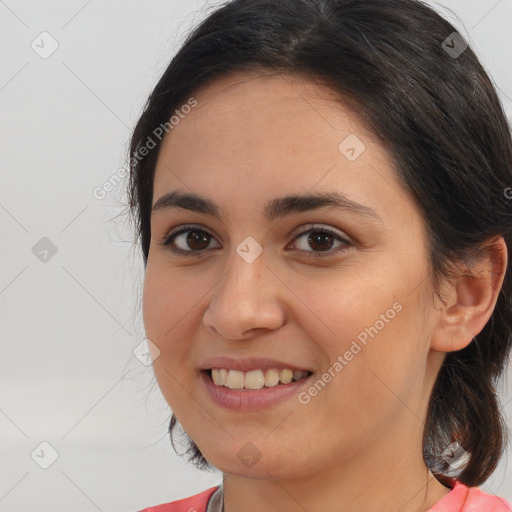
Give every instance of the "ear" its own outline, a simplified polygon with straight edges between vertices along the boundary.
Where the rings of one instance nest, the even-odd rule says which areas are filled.
[[[484,246],[486,253],[481,259],[469,268],[465,265],[456,265],[459,272],[459,277],[445,281],[442,295],[445,302],[438,310],[439,320],[431,340],[431,348],[438,351],[447,352],[460,350],[468,346],[476,335],[480,333],[492,315],[506,273],[508,257],[507,247],[503,237],[488,241]]]

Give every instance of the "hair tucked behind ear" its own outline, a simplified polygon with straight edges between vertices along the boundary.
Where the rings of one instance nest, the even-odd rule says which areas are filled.
[[[468,485],[479,485],[485,481],[495,469],[504,447],[504,438],[503,433],[507,431],[507,427],[502,418],[497,400],[493,377],[487,374],[485,368],[485,356],[480,350],[480,341],[474,340],[466,349],[447,355],[432,395],[424,435],[424,455],[427,465],[440,481],[449,485],[453,479],[444,475],[450,468],[448,462],[442,455],[442,451],[455,441],[464,449],[470,452],[469,462],[458,478]]]
[[[496,384],[505,367],[512,341],[512,145],[510,129],[493,85],[470,47],[457,56],[449,53],[443,43],[456,29],[424,3],[416,0],[233,0],[216,10],[192,31],[152,92],[133,133],[130,150],[131,166],[129,197],[145,264],[148,257],[154,172],[160,144],[142,159],[138,153],[154,130],[198,88],[229,72],[258,69],[289,73],[324,82],[340,93],[340,101],[348,101],[371,130],[378,136],[394,160],[401,184],[414,195],[428,230],[432,290],[439,296],[439,281],[450,272],[450,263],[458,259],[470,263],[485,251],[488,240],[503,236],[508,249],[507,272],[491,319],[466,349],[447,354],[433,389],[424,431],[424,460],[438,478],[449,483],[448,464],[441,455],[446,447],[456,441],[469,453],[469,460],[457,478],[467,486],[481,485],[496,468],[503,450],[506,434],[496,392]],[[191,439],[187,456],[201,467],[209,465]],[[171,441],[177,421],[173,416],[170,426]]]

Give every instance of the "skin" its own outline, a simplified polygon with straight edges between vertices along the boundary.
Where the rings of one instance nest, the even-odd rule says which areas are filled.
[[[183,427],[209,461],[223,472],[225,512],[345,510],[349,511],[427,511],[449,491],[430,474],[422,459],[422,436],[429,395],[446,351],[463,349],[483,327],[494,309],[505,271],[506,247],[501,238],[494,253],[495,263],[486,258],[472,271],[475,276],[442,283],[446,306],[434,299],[430,286],[425,225],[417,205],[401,185],[388,152],[354,112],[327,87],[293,75],[248,72],[226,75],[192,94],[199,104],[165,137],[155,172],[153,204],[168,191],[192,192],[207,197],[219,205],[224,219],[178,208],[154,212],[151,221],[151,242],[144,283],[143,312],[146,335],[160,351],[152,366],[163,395]],[[295,397],[265,410],[244,412],[221,408],[210,400],[199,378],[198,366],[209,356],[272,357],[312,370],[320,377],[367,327],[372,326],[396,301],[403,307],[306,406]],[[381,220],[375,223],[333,206],[269,221],[263,214],[263,206],[276,196],[335,191],[375,210]],[[199,257],[179,256],[160,244],[175,227],[190,223],[212,235]],[[340,242],[334,236],[328,257],[309,257],[323,251],[307,242],[313,224],[331,228],[352,244],[337,252]],[[367,148],[356,160],[350,162],[337,147],[349,134],[355,134]],[[245,262],[235,249],[249,235],[263,247],[263,253],[252,263]],[[243,464],[236,454],[249,441],[262,456],[251,468]],[[175,242],[180,248],[191,251],[184,234]],[[295,240],[297,233],[310,228],[309,232]]]

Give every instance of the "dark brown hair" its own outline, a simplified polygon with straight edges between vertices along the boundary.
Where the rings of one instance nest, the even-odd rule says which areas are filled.
[[[195,90],[230,72],[253,70],[290,73],[326,83],[352,104],[369,127],[378,136],[394,160],[401,184],[414,195],[423,215],[429,238],[429,263],[433,288],[438,298],[440,278],[450,276],[455,260],[470,264],[487,252],[490,242],[502,235],[508,248],[507,272],[493,314],[483,329],[465,349],[447,354],[433,389],[425,425],[423,448],[425,462],[439,480],[450,485],[454,482],[447,474],[449,466],[440,453],[456,440],[471,456],[457,478],[469,487],[482,484],[496,468],[507,441],[507,429],[500,412],[496,386],[506,364],[512,340],[512,198],[512,148],[511,131],[493,85],[471,48],[464,46],[454,27],[427,5],[417,0],[232,0],[211,13],[187,37],[149,97],[131,138],[129,202],[146,266],[150,240],[150,215],[153,198],[153,179],[161,140],[141,159],[141,151],[158,126],[163,126]],[[201,468],[211,467],[192,440],[186,436],[189,460]],[[171,443],[178,423],[173,414],[169,428]]]

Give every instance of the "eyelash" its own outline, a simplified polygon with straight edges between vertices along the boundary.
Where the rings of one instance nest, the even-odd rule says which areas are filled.
[[[292,243],[302,236],[308,233],[319,233],[328,234],[334,236],[339,241],[343,243],[339,246],[323,252],[305,251],[306,252],[311,253],[309,257],[328,257],[346,250],[354,245],[354,244],[343,238],[334,230],[326,227],[319,227],[312,225],[307,229],[299,233],[293,238]],[[190,225],[185,225],[179,230],[166,236],[159,244],[165,247],[173,253],[180,256],[193,257],[200,257],[207,249],[196,251],[192,250],[186,251],[172,246],[174,239],[179,235],[191,231],[207,234],[210,237],[214,238],[209,232],[196,226]]]

